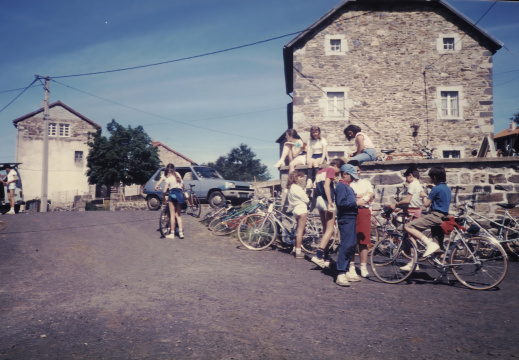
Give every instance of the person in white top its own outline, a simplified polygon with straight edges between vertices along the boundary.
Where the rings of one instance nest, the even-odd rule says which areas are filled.
[[[367,270],[368,252],[368,247],[371,243],[371,212],[369,204],[371,203],[374,197],[374,189],[369,179],[359,179],[357,180],[353,180],[350,185],[354,192],[357,198],[366,201],[366,206],[358,206],[357,227],[357,242],[360,258],[360,271],[362,277],[366,277],[369,275]],[[354,262],[354,255],[350,262],[349,275],[347,276],[351,279],[358,278]],[[350,160],[348,164],[352,165],[356,168],[358,177],[360,177],[361,169],[357,160]]]
[[[305,144],[295,129],[288,129],[285,134],[286,141],[284,144],[281,156],[278,162],[273,166],[278,168],[285,165],[285,161],[288,157],[289,163],[289,173],[292,173],[295,169],[295,165],[305,165],[306,161]]]
[[[376,150],[370,138],[366,134],[361,132],[361,127],[354,125],[349,125],[343,130],[347,140],[355,139],[355,144],[357,148],[356,152],[351,155],[351,160],[357,160],[360,164],[365,161],[374,161],[376,157]]]
[[[292,212],[296,218],[297,224],[297,228],[296,239],[294,249],[294,255],[296,259],[303,259],[304,255],[301,250],[302,241],[307,220],[309,199],[305,191],[303,190],[305,175],[302,171],[297,171],[290,173],[287,182],[287,187],[288,191],[287,198],[289,205],[287,210]]]
[[[315,179],[316,173],[321,165],[327,162],[327,140],[321,136],[321,129],[317,126],[312,126],[310,130],[310,139],[309,143],[307,147],[307,160],[306,160],[308,171],[307,181],[306,188],[311,188]]]
[[[419,180],[419,172],[415,165],[413,165],[408,168],[404,174],[407,183],[408,183],[406,196],[400,201],[395,204],[388,205],[392,210],[396,210],[398,208],[406,209],[409,214],[416,218],[420,217],[422,212],[421,206],[422,204],[422,200],[420,196],[421,192],[425,190],[424,189]]]
[[[183,226],[181,215],[181,206],[184,202],[183,187],[183,182],[179,173],[175,171],[175,166],[172,164],[167,164],[165,172],[165,176],[160,179],[155,186],[155,190],[158,190],[161,183],[164,182],[165,184],[163,191],[163,197],[164,201],[167,201],[170,213],[170,225],[171,233],[165,236],[166,238],[173,239],[175,238],[175,223],[178,223],[179,233],[179,238],[184,239]],[[169,195],[166,194],[169,189]]]
[[[3,184],[8,187],[8,197],[10,204],[10,210],[5,214],[15,214],[15,191],[18,178],[17,172],[13,169],[12,170],[11,165],[7,164],[4,167],[7,173],[7,179],[6,181],[2,180]]]

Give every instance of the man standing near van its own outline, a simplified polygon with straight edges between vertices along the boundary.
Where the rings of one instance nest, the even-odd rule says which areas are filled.
[[[7,186],[8,190],[8,197],[10,204],[10,211],[6,213],[9,214],[15,214],[15,194],[16,184],[18,180],[18,176],[16,171],[8,164],[5,167],[7,174],[7,181],[2,181],[5,186]]]

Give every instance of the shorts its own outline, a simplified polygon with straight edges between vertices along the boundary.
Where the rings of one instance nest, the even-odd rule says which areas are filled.
[[[318,196],[316,199],[316,203],[315,208],[319,211],[327,211],[328,209],[328,202],[322,196]]]
[[[357,244],[367,245],[371,245],[371,212],[369,208],[358,208],[357,225]]]
[[[307,205],[303,204],[300,204],[295,206],[292,212],[294,216],[299,216],[303,214],[308,213],[308,210]]]
[[[414,220],[407,224],[407,227],[418,230],[418,231],[422,232],[427,229],[437,226],[441,226],[443,221],[442,218],[446,216],[441,213],[434,211],[430,213],[420,217]]]
[[[422,211],[422,209],[420,208],[407,208],[407,210],[408,214],[413,215],[414,219],[421,217]]]
[[[13,182],[8,185],[8,190],[15,190],[16,188],[16,183]]]
[[[312,157],[314,159],[318,159],[322,157],[324,155],[321,153],[319,154],[313,154]],[[327,162],[327,157],[325,157],[324,162]]]
[[[170,190],[168,201],[172,202],[175,204],[181,204],[185,202],[184,197],[184,195],[182,189],[178,188],[175,188]]]

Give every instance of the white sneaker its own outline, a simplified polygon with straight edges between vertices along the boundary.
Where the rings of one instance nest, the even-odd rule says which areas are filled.
[[[428,244],[427,243],[426,249],[423,255],[423,257],[425,257],[429,256],[435,252],[440,249],[440,246],[436,243],[433,241]]]
[[[368,277],[369,274],[366,266],[362,266],[360,267],[361,277],[365,278]]]
[[[171,233],[167,235],[166,234],[165,238],[170,239],[175,239],[175,234],[173,233]]]
[[[326,267],[325,262],[324,260],[317,257],[318,256],[313,256],[311,259],[311,261],[318,265],[319,267],[324,268]]]
[[[310,179],[308,179],[306,184],[306,188],[308,189],[312,188],[313,184],[312,180]]]
[[[8,214],[15,214],[15,212],[14,208],[11,208],[9,212],[5,213]]]
[[[184,234],[182,230],[179,230],[179,237],[180,239],[184,239]]]
[[[343,273],[338,275],[336,280],[336,284],[340,286],[350,286],[349,281],[348,283],[347,275]]]
[[[400,267],[400,270],[405,271],[411,271],[412,269],[412,262],[408,263],[407,265]],[[419,271],[419,266],[420,265],[416,264],[415,271]]]
[[[351,270],[346,273],[346,279],[351,282],[357,282],[361,281],[361,279],[359,275],[354,271]]]
[[[282,166],[284,166],[284,161],[278,161],[274,166],[274,167],[278,168]]]

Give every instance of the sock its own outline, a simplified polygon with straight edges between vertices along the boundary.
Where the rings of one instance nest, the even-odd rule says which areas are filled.
[[[324,250],[319,248],[316,252],[316,257],[320,259],[323,259]]]
[[[367,263],[361,263],[360,266],[362,268],[367,268]]]
[[[297,254],[301,254],[301,248],[295,248],[295,253]]]
[[[424,235],[421,239],[421,241],[425,243],[427,245],[433,241],[431,240],[426,236]]]

